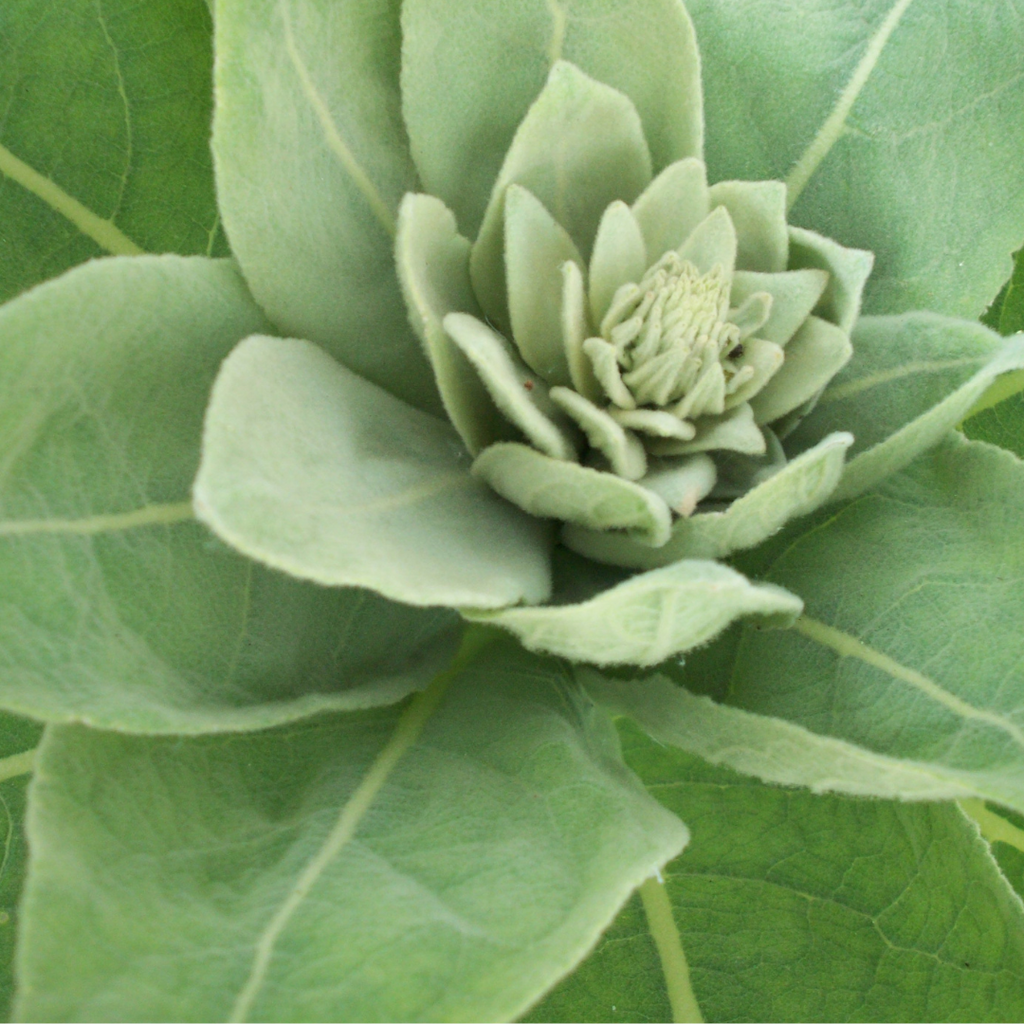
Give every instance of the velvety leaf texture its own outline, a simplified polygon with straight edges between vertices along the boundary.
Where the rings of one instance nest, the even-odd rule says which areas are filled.
[[[204,406],[219,363],[238,339],[266,323],[230,262],[166,256],[97,260],[0,308],[0,444],[4,482],[0,496],[0,706],[39,718],[145,731],[198,731],[260,727],[326,708],[363,707],[399,699],[427,680],[451,646],[440,634],[451,621],[444,613],[415,611],[365,591],[316,589],[247,561],[220,544],[193,520],[188,492],[198,464]]]
[[[1019,809],[1024,808],[1024,733],[1020,727],[1024,694],[1019,642],[1024,604],[1020,516],[1024,507],[1024,467],[1011,453],[953,435],[945,445],[887,482],[879,492],[854,501],[793,542],[769,566],[767,578],[803,596],[807,615],[788,633],[745,632],[728,675],[728,703],[779,718],[889,756],[927,764],[973,788],[976,794]]]
[[[953,806],[842,799],[765,786],[655,743],[630,725],[622,726],[628,762],[663,803],[690,822],[694,837],[684,854],[662,871],[689,966],[693,987],[705,1020],[1014,1020],[1024,997],[1024,911],[971,822]],[[588,960],[525,1018],[532,1021],[671,1021],[662,966],[639,900],[634,897]]]
[[[1020,245],[1024,213],[1024,184],[1020,172],[1019,126],[1024,118],[1024,86],[1018,58],[1024,43],[1024,22],[1014,0],[986,3],[982,16],[974,5],[884,0],[813,0],[805,4],[780,5],[774,0],[689,0],[702,54],[706,94],[707,156],[711,180],[785,178],[820,134],[820,164],[795,203],[792,222],[876,254],[875,268],[866,288],[866,310],[871,313],[897,313],[920,308],[972,318],[980,315],[1009,274],[1009,253]],[[865,76],[845,117],[839,104],[858,70]],[[840,115],[824,127],[834,110]]]
[[[148,251],[222,255],[227,251],[215,204],[208,142],[211,111],[210,16],[202,0],[151,0],[143,4],[120,0],[70,0],[56,4],[46,0],[20,0],[5,4],[0,21],[0,289],[0,302],[90,257],[137,247]]]
[[[637,884],[678,852],[687,839],[683,825],[647,795],[619,758],[616,731],[558,666],[501,646],[460,674],[416,740],[413,707],[329,717],[257,734],[186,741],[132,738],[62,726],[49,732],[34,785],[29,833],[34,852],[20,965],[21,1019],[334,1020],[498,1020],[517,1016],[586,952]],[[365,786],[373,778],[383,783],[372,799]],[[388,757],[406,740],[404,756],[396,763]]]

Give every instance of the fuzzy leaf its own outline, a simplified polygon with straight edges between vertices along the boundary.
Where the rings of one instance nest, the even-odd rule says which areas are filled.
[[[670,250],[678,250],[688,236],[710,212],[704,162],[689,156],[666,167],[644,191],[634,204],[632,210],[644,237],[649,264],[655,263]]]
[[[680,851],[688,836],[681,822],[651,799],[621,762],[615,730],[558,665],[503,645],[458,675],[431,716],[429,704],[357,714],[324,716],[298,725],[237,737],[154,740],[65,727],[52,730],[42,752],[29,831],[34,857],[26,894],[18,1012],[21,1020],[504,1020],[513,1019],[585,954],[637,884]]]
[[[5,5],[0,30],[0,232],[0,302],[91,257],[148,250],[224,256],[227,250],[216,209],[208,144],[211,72],[210,19],[202,0],[153,0],[142,5],[129,0],[64,0],[56,7],[47,0],[24,0]]]
[[[0,510],[0,706],[52,721],[82,720],[116,730],[190,732],[261,727],[329,708],[363,707],[398,699],[424,682],[449,647],[433,643],[447,622],[443,614],[417,612],[361,591],[325,591],[252,565],[215,541],[193,520],[187,496],[199,459],[203,409],[219,363],[238,339],[265,324],[233,266],[226,262],[165,256],[95,261],[28,293],[0,310],[0,451],[6,452]]]
[[[840,329],[827,321],[812,316],[808,318],[786,345],[784,362],[764,387],[750,399],[757,424],[771,423],[798,408],[815,397],[849,361],[853,353],[849,337]]]
[[[662,872],[697,1001],[706,1020],[800,1021],[805,1020],[1014,1020],[1024,1006],[1024,913],[971,822],[954,806],[884,802],[820,796],[762,785],[648,740],[632,725],[622,724],[626,760],[668,807],[686,816],[694,835],[685,852]],[[587,961],[524,1019],[537,1022],[672,1021],[664,971],[640,900],[634,897]]]
[[[550,586],[546,531],[487,490],[469,474],[469,457],[450,425],[416,410],[347,370],[310,343],[255,336],[239,346],[223,364],[207,410],[201,466],[193,489],[197,515],[225,540],[249,556],[295,576],[331,586],[363,586],[406,604],[489,607],[546,599]]]
[[[426,190],[442,198],[455,213],[465,234],[477,232],[494,182],[517,129],[544,84],[552,64],[559,59],[570,61],[594,78],[629,96],[639,113],[658,170],[683,157],[700,157],[702,146],[702,108],[699,58],[690,21],[682,2],[670,0],[465,0],[454,8],[447,0],[405,0],[403,7],[403,104],[414,156]]]
[[[748,270],[740,270],[733,275],[731,297],[733,305],[740,306],[758,293],[771,295],[772,303],[768,318],[757,331],[759,336],[784,348],[817,304],[829,281],[828,274],[820,270],[789,270],[779,274],[761,274]]]
[[[854,357],[832,381],[813,411],[785,441],[789,453],[800,451],[831,431],[844,428],[855,435],[855,443],[842,481],[836,493],[836,499],[854,497],[911,462],[919,454],[935,444],[962,419],[1000,375],[1024,368],[1024,337],[1003,341],[983,326],[923,312],[897,317],[862,318],[853,336]]]
[[[610,473],[548,456],[528,446],[514,443],[498,443],[485,450],[473,464],[473,473],[504,497],[534,516],[579,523],[594,529],[617,529],[630,531],[644,543],[663,544],[669,535],[670,513],[663,500],[643,487]]]
[[[869,251],[844,247],[834,240],[805,229],[789,226],[790,248],[789,269],[812,269],[826,272],[829,276],[827,285],[814,312],[833,323],[849,334],[853,329],[861,310],[864,289],[874,265],[874,254]]]
[[[712,209],[722,204],[727,210],[736,229],[738,248],[736,265],[741,270],[768,273],[778,273],[787,269],[789,244],[786,220],[786,188],[779,181],[725,181],[715,184],[709,191],[709,202]]]
[[[216,20],[216,102],[213,143],[220,208],[233,250],[256,299],[282,332],[315,341],[359,374],[420,408],[440,413],[440,401],[426,357],[409,324],[395,271],[393,245],[396,212],[403,193],[419,190],[399,111],[399,5],[397,0],[352,0],[341,5],[325,0],[252,0],[243,4],[219,0]]]
[[[563,385],[570,383],[570,373],[563,337],[562,314],[563,285],[562,266],[567,262],[582,263],[578,250],[565,230],[527,189],[514,184],[507,189],[505,205],[505,258],[511,331],[517,348],[528,366],[550,384]]]
[[[770,537],[791,520],[814,511],[830,498],[841,477],[845,453],[854,440],[850,434],[835,433],[790,462],[782,469],[733,502],[723,511],[701,513],[674,521],[671,538],[662,548],[653,549],[612,533],[600,533],[568,525],[562,532],[562,541],[576,552],[599,561],[636,569],[649,569],[670,564],[682,558],[723,558],[737,551],[753,547]]]
[[[619,200],[608,206],[601,219],[590,264],[589,281],[590,308],[595,323],[600,324],[606,313],[618,288],[624,284],[640,281],[650,261],[647,254],[643,233],[636,218],[628,206]]]
[[[427,352],[446,413],[472,455],[494,441],[509,435],[507,424],[494,405],[477,373],[443,328],[443,319],[449,312],[480,313],[469,279],[469,241],[457,233],[454,217],[435,197],[409,194],[404,198],[399,211],[396,245],[396,265],[411,321]]]
[[[802,595],[810,618],[786,634],[745,632],[726,676],[729,703],[901,761],[935,766],[936,775],[974,790],[974,795],[1024,809],[1024,689],[1019,640],[1024,624],[1024,556],[1018,539],[1024,527],[1024,466],[1010,453],[951,435],[944,445],[886,483],[881,492],[862,497],[796,540],[792,539],[767,567],[767,578]],[[865,773],[864,786],[872,785],[872,773]]]
[[[545,86],[517,130],[493,188],[471,256],[471,273],[474,289],[486,314],[500,324],[507,322],[504,259],[504,210],[507,187],[514,183],[527,187],[568,233],[585,260],[589,260],[599,221],[607,206],[616,199],[632,203],[651,179],[651,159],[636,109],[625,95],[591,78],[571,64],[561,60],[554,65]]]
[[[893,0],[877,3],[822,0],[811,11],[803,4],[781,5],[774,0],[688,0],[701,48],[706,95],[707,155],[710,179],[789,179],[792,222],[876,254],[877,263],[866,290],[866,312],[889,315],[921,308],[970,319],[978,318],[1009,273],[1009,252],[1020,245],[1024,218],[1024,183],[1020,171],[1020,126],[1024,121],[1024,85],[1018,56],[1024,49],[1024,26],[1016,0],[992,0],[980,18],[974,4],[950,5]]]
[[[737,572],[715,562],[686,560],[636,576],[579,604],[533,608],[510,608],[492,612],[463,610],[463,614],[472,621],[491,623],[513,632],[526,648],[592,664],[607,665],[618,664],[655,665],[678,653],[707,642],[739,616],[753,615],[772,624],[788,624],[803,609],[800,599],[776,586],[752,584]]]

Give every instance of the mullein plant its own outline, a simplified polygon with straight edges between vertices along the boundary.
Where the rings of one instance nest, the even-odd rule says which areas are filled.
[[[36,202],[107,254],[15,296],[0,311],[0,692],[8,738],[3,778],[26,778],[28,867],[17,914],[14,1013],[19,1019],[382,1020],[1019,1019],[1024,1009],[1024,669],[1024,471],[1016,455],[954,429],[994,407],[1007,445],[1024,442],[1012,397],[1024,388],[1024,336],[1003,337],[974,321],[999,289],[1023,230],[1021,25],[1011,4],[817,6],[813,15],[761,1],[677,0],[258,0],[162,1],[143,14],[119,3],[54,16],[100,30],[127,128],[127,160],[114,206],[94,210],[0,134],[11,229],[8,295],[47,276],[24,269],[53,249]],[[169,241],[161,223],[198,224],[191,155],[133,199],[129,173],[155,159],[158,120],[133,112],[134,82],[174,80],[160,62],[187,43],[199,68],[213,29],[213,155],[218,207],[202,241]],[[1021,285],[1015,278],[995,310],[1011,328]],[[202,124],[209,101],[183,90],[181,107]],[[170,212],[128,222],[157,195]],[[32,55],[32,17],[10,16]]]

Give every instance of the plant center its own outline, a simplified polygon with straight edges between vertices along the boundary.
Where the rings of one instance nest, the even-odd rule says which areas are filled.
[[[719,264],[703,275],[695,265],[671,250],[649,269],[639,283],[624,284],[617,292],[601,324],[601,335],[613,347],[622,381],[638,407],[670,408],[680,419],[724,412],[726,399],[753,376],[754,369],[739,362],[744,354],[738,326],[728,320],[731,278]],[[624,404],[611,395],[616,404]]]

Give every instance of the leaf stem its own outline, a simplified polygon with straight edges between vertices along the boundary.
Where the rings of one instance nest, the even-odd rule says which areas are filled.
[[[703,1024],[704,1020],[691,985],[689,969],[674,918],[671,904],[663,882],[658,875],[646,880],[639,888],[641,898],[660,960],[675,1024]]]
[[[988,809],[983,799],[966,798],[959,801],[960,808],[979,825],[982,835],[989,843],[1000,841],[1012,846],[1024,853],[1024,832],[1004,818]]]
[[[277,940],[325,870],[351,840],[364,816],[401,758],[416,742],[430,717],[438,707],[451,683],[496,635],[493,629],[469,627],[464,634],[461,645],[450,666],[438,674],[425,689],[414,697],[399,718],[393,733],[343,807],[334,826],[323,844],[299,875],[290,891],[257,940],[253,960],[247,980],[237,996],[228,1019],[233,1024],[245,1021],[265,980]]]
[[[84,234],[109,253],[116,255],[142,255],[145,251],[124,234],[109,220],[102,218],[64,191],[51,180],[18,158],[5,147],[0,144],[0,172],[35,195],[57,212],[61,214]]]
[[[193,505],[190,501],[181,502],[151,505],[123,513],[102,514],[78,519],[53,519],[0,521],[0,537],[24,536],[52,534],[93,535],[155,525],[170,525],[194,519]]]
[[[38,747],[0,759],[0,783],[23,774],[30,773],[33,769]]]
[[[912,0],[897,0],[870,41],[862,58],[831,112],[808,147],[793,168],[787,179],[787,210],[792,209],[809,181],[845,129],[847,118],[878,61],[885,46]]]

